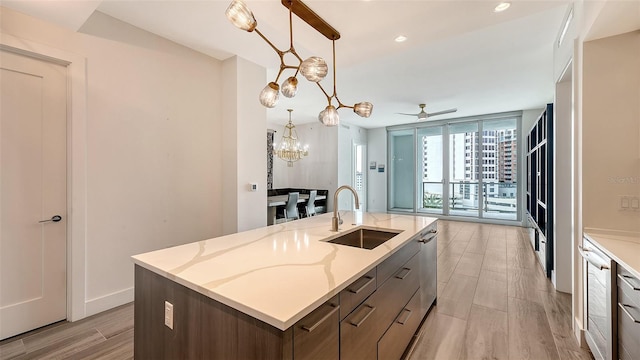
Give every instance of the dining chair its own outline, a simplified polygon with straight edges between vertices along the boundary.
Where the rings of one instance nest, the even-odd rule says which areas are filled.
[[[309,194],[309,198],[306,205],[305,209],[306,217],[312,216],[316,216],[315,205],[315,201],[317,193],[317,190],[311,190]]]
[[[288,192],[288,198],[287,202],[285,206],[284,213],[285,221],[289,221],[291,219],[299,219],[300,217],[297,205],[299,197],[299,192]]]

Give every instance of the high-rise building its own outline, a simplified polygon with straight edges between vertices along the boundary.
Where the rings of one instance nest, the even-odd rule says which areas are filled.
[[[500,182],[509,183],[517,183],[516,173],[517,175],[517,144],[516,129],[508,129],[506,130],[500,130],[498,134],[498,172]]]
[[[451,209],[468,209],[482,206],[487,212],[496,209],[510,208],[514,206],[517,193],[517,134],[514,128],[507,128],[468,132],[463,132],[451,134],[448,140],[449,152],[449,200]],[[422,136],[422,169],[423,192],[428,195],[433,194],[442,194],[443,164],[442,158],[443,140],[441,136]],[[479,179],[482,179],[484,191],[480,189]]]

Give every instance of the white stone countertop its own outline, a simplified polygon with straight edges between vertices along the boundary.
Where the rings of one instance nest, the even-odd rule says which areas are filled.
[[[615,261],[629,271],[640,280],[640,233],[619,231],[602,229],[584,228],[584,235],[589,239],[596,243],[597,246]]]
[[[418,233],[437,219],[428,217],[379,213],[342,212],[344,221],[339,232],[343,233],[360,226],[368,228],[403,231],[374,249],[370,250],[329,243],[323,240],[334,236],[338,233],[330,231],[332,214],[327,214],[164,249],[132,256],[134,263],[202,294],[280,329],[285,330],[387,258]]]

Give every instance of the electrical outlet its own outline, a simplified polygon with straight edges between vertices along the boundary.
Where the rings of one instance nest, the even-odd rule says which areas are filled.
[[[165,301],[164,321],[165,325],[166,326],[173,330],[173,304],[172,304],[167,301]]]
[[[620,209],[621,209],[625,210],[630,208],[630,201],[629,197],[625,196],[621,196],[620,199]]]

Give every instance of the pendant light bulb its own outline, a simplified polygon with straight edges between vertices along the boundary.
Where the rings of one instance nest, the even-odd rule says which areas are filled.
[[[229,21],[230,21],[237,27],[248,32],[252,32],[257,26],[257,22],[252,12],[245,3],[241,0],[233,0],[227,9],[225,13]]]
[[[288,78],[283,82],[281,87],[281,91],[284,96],[288,98],[292,98],[296,95],[298,82],[297,78],[292,76]]]
[[[320,57],[312,56],[302,62],[300,66],[300,71],[305,78],[309,81],[314,82],[318,82],[325,78],[328,72],[328,67],[326,61]]]
[[[275,107],[279,99],[279,85],[274,82],[270,82],[264,87],[259,96],[260,103],[267,108],[271,108]]]
[[[339,115],[335,107],[331,105],[328,105],[324,110],[319,113],[319,117],[318,118],[321,123],[326,126],[337,126],[339,123]]]
[[[354,112],[358,115],[362,117],[366,118],[370,117],[373,108],[373,104],[369,102],[359,102],[361,103],[356,103],[354,106]]]

